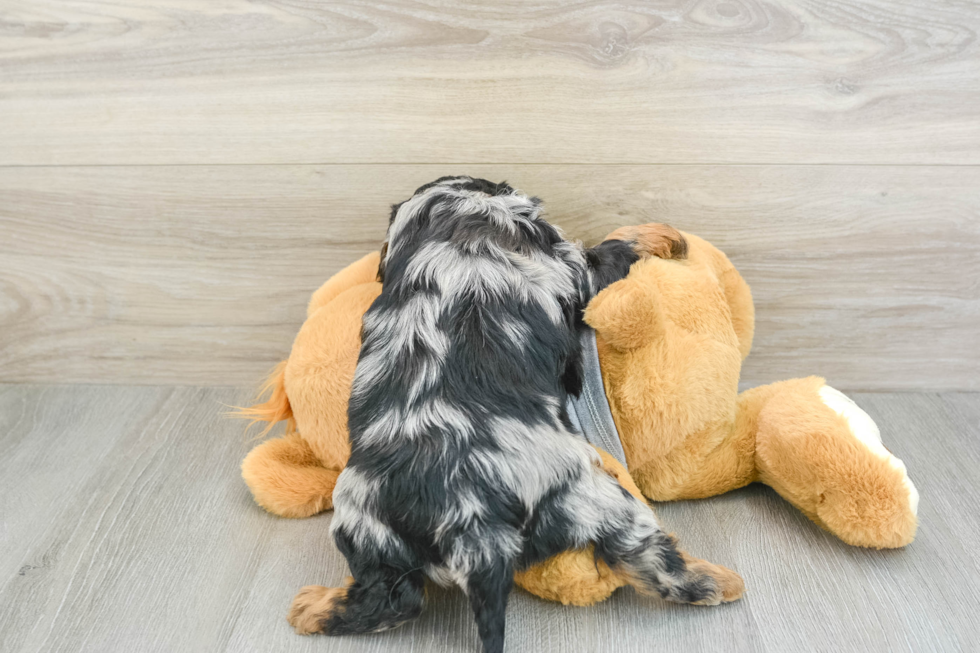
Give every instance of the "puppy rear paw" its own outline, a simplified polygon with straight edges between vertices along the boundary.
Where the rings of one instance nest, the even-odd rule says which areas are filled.
[[[656,257],[666,259],[683,259],[687,257],[688,245],[682,234],[671,226],[661,223],[650,223],[642,225],[621,227],[608,235],[606,240],[616,239],[631,242],[636,253],[642,257]]]
[[[720,603],[733,602],[743,597],[745,587],[743,578],[736,572],[723,566],[717,565],[714,576],[720,592]]]
[[[683,553],[682,554],[689,571],[696,576],[706,576],[712,580],[715,587],[712,593],[701,600],[693,601],[695,605],[715,605],[734,601],[740,599],[744,593],[745,587],[743,578],[736,572],[726,567],[695,558]]]
[[[347,588],[330,588],[312,585],[303,587],[293,600],[287,619],[298,634],[306,635],[325,632],[325,626],[328,619],[340,609],[346,596]]]

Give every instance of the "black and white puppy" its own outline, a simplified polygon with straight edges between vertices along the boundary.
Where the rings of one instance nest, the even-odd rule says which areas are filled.
[[[421,613],[425,578],[459,585],[468,595],[486,653],[503,651],[505,608],[515,571],[563,551],[594,545],[595,557],[626,574],[639,589],[679,602],[714,604],[724,599],[722,581],[678,551],[647,505],[633,497],[602,469],[596,451],[574,432],[565,409],[566,395],[581,389],[579,330],[585,304],[603,287],[625,276],[643,252],[642,243],[610,240],[585,251],[542,218],[540,202],[505,185],[467,177],[445,177],[419,188],[411,199],[393,207],[379,275],[384,290],[363,317],[362,343],[349,405],[350,458],[334,490],[333,538],[348,562],[353,576],[346,588],[307,587],[295,598],[289,620],[302,633],[349,634],[392,629]]]

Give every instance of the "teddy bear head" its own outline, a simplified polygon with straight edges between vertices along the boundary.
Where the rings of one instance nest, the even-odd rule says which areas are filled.
[[[725,255],[706,241],[690,234],[681,234],[688,244],[684,258],[653,257],[636,262],[627,277],[603,290],[588,306],[584,318],[595,330],[606,392],[631,470],[640,469],[651,460],[669,457],[672,448],[707,446],[720,427],[734,420],[740,367],[751,346],[754,327],[754,312],[750,289]],[[664,473],[684,474],[664,464]]]

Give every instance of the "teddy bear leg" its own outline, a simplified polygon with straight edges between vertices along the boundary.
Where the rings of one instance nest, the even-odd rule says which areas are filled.
[[[306,441],[295,433],[283,437],[270,439],[257,446],[247,455],[242,464],[242,474],[257,503],[268,511],[279,516],[294,518],[307,517],[332,508],[332,493],[340,471],[323,467]]]
[[[756,438],[756,462],[760,480],[772,487],[819,525],[849,544],[874,548],[897,548],[912,542],[917,526],[918,493],[908,476],[904,463],[882,446],[877,427],[871,418],[852,401],[817,377],[780,382],[759,390],[767,397],[759,407]]]
[[[515,583],[527,591],[541,598],[567,605],[586,606],[605,600],[618,588],[627,585],[630,581],[624,574],[612,569],[604,562],[595,558],[594,547],[590,546],[586,549],[561,553],[515,574]]]

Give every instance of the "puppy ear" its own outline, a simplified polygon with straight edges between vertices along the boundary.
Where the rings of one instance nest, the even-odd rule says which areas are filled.
[[[382,245],[380,252],[380,256],[377,275],[377,281],[383,284],[385,273],[386,261],[388,250],[388,241],[386,240]]]
[[[603,340],[615,348],[624,351],[634,349],[662,336],[665,328],[664,318],[657,298],[649,287],[632,279],[627,278],[610,285],[593,298],[587,307],[584,316],[585,322],[594,328]]]

